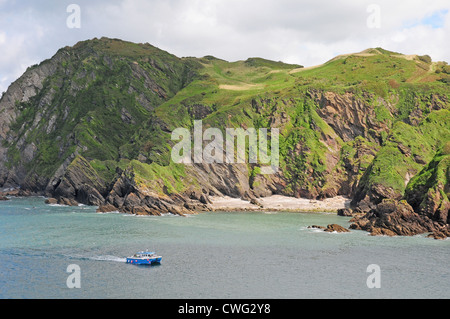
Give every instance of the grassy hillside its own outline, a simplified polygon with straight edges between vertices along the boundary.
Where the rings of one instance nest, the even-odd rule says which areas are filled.
[[[380,136],[371,149],[380,151],[371,165],[363,164],[362,170],[369,169],[363,181],[368,188],[374,183],[381,183],[403,194],[405,187],[405,176],[415,174],[433,155],[442,142],[449,139],[448,110],[432,110],[431,104],[437,104],[436,108],[448,108],[450,89],[442,80],[446,76],[441,72],[435,73],[436,63],[419,56],[407,56],[377,48],[355,54],[338,57],[318,67],[305,69],[287,65],[271,64],[256,64],[246,61],[228,62],[213,58],[200,59],[203,67],[200,71],[200,77],[178,93],[175,97],[159,106],[155,111],[156,115],[168,124],[169,130],[178,127],[191,127],[195,115],[189,113],[191,106],[201,106],[205,111],[203,119],[204,126],[219,127],[269,127],[277,126],[281,128],[281,163],[288,181],[288,190],[302,187],[323,186],[328,182],[324,174],[332,170],[326,163],[328,148],[321,140],[324,135],[332,136],[337,142],[336,151],[349,145],[351,150],[353,142],[344,143],[328,124],[317,114],[316,109],[321,107],[320,102],[311,98],[309,92],[316,90],[322,92],[334,92],[338,94],[353,93],[353,98],[363,101],[374,113],[373,121],[386,125],[386,130],[376,133]],[[252,103],[255,99],[266,101],[261,113],[255,112]],[[408,157],[399,150],[398,143],[412,149],[412,156]],[[289,121],[281,125],[272,119],[279,118],[285,113]],[[294,151],[300,140],[303,146],[302,152]],[[368,136],[364,139],[370,144],[375,141]],[[413,157],[420,158],[417,162]]]

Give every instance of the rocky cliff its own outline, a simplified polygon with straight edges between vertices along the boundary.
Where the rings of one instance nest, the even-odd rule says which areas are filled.
[[[448,223],[448,142],[450,138],[450,93],[446,62],[433,62],[419,57],[406,59],[401,54],[380,49],[366,50],[364,55],[348,55],[336,58],[316,68],[304,69],[300,66],[254,58],[243,61],[229,62],[210,56],[199,58],[180,58],[147,44],[137,44],[115,39],[102,38],[85,41],[59,50],[52,58],[30,68],[12,84],[0,100],[0,187],[13,194],[41,194],[63,204],[85,204],[99,206],[99,211],[117,210],[137,214],[185,214],[209,209],[210,195],[224,195],[252,200],[273,194],[320,199],[342,195],[352,198],[352,211],[366,217],[355,220],[355,228],[404,235],[411,222],[424,227],[408,232],[443,231]],[[262,161],[250,162],[247,148],[245,163],[205,163],[177,164],[171,160],[171,151],[175,143],[171,135],[176,128],[194,129],[194,120],[203,124],[202,134],[209,128],[216,128],[226,136],[226,128],[279,130],[279,170],[273,174],[261,174]],[[204,140],[201,146],[206,147],[210,140]],[[395,229],[401,223],[404,230]]]

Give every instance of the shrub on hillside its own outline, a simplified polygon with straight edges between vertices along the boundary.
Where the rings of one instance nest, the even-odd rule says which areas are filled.
[[[419,60],[424,61],[422,62],[428,63],[428,64],[432,62],[432,60],[430,56],[428,55],[424,55],[422,56],[418,56]]]

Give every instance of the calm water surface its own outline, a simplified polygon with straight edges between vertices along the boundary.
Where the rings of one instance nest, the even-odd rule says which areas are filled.
[[[202,213],[191,217],[165,216],[135,216],[116,213],[98,214],[93,206],[69,207],[44,205],[44,198],[13,198],[9,201],[0,202],[0,298],[288,298],[450,298],[450,240],[438,241],[419,236],[409,237],[372,237],[361,231],[346,233],[330,233],[306,228],[313,224],[324,225],[336,223],[348,228],[348,218],[322,213],[288,213],[228,212]],[[161,265],[149,267],[126,264],[124,258],[146,248],[163,256]],[[69,275],[66,268],[73,263],[80,267],[81,288],[68,288],[66,282]],[[366,281],[371,274],[366,269],[371,263],[380,266],[380,288],[368,288]]]

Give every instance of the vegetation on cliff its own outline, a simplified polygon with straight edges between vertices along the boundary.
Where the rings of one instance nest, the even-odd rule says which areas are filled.
[[[167,211],[181,213],[198,208],[207,209],[209,195],[226,195],[250,199],[275,194],[321,199],[341,195],[352,197],[354,210],[367,213],[385,201],[406,199],[413,209],[443,223],[448,222],[448,161],[445,156],[450,138],[450,95],[448,65],[444,62],[434,62],[427,56],[408,56],[378,48],[369,49],[359,53],[339,56],[319,66],[307,68],[258,58],[229,62],[210,56],[199,58],[180,58],[148,44],[137,44],[115,39],[102,38],[85,41],[59,50],[52,58],[32,67],[8,89],[0,101],[0,187],[17,187],[52,197],[69,197],[80,202],[113,208],[124,211],[156,214]],[[279,128],[280,169],[277,174],[260,174],[260,163],[232,164],[176,164],[171,161],[170,152],[175,142],[171,140],[171,132],[178,127],[193,129],[194,120],[202,120],[203,128],[219,128],[225,134],[225,128]]]

